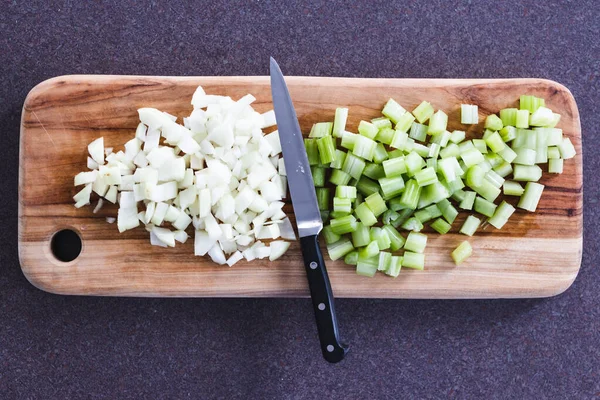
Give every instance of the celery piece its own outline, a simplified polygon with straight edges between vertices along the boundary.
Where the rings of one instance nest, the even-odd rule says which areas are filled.
[[[369,208],[373,213],[376,217],[382,214],[387,210],[387,206],[384,200],[378,192],[372,194],[365,198],[365,202]]]
[[[523,195],[521,197],[517,207],[524,209],[531,212],[535,211],[545,186],[534,182],[528,182],[525,186]]]
[[[320,211],[321,218],[324,223],[325,223],[329,220],[330,214],[330,212],[328,211]]]
[[[362,247],[367,245],[371,242],[369,228],[365,226],[362,222],[358,222],[355,231],[351,233],[352,241],[354,247]]]
[[[309,135],[309,138],[319,138],[331,135],[333,123],[329,122],[322,122],[314,124]]]
[[[482,184],[485,177],[485,171],[478,165],[474,165],[468,169],[466,177],[467,185],[473,189],[474,189]]]
[[[379,227],[370,227],[370,237],[371,241],[376,241],[378,245],[379,250],[385,250],[390,248],[391,241],[386,231]]]
[[[505,143],[509,142],[515,139],[516,137],[516,133],[517,131],[515,127],[511,126],[504,126],[499,132],[500,135],[502,139]]]
[[[390,144],[390,147],[402,150],[406,150],[407,149],[407,145],[409,138],[407,133],[396,130]]]
[[[554,117],[553,112],[549,108],[543,107],[540,107],[532,113],[529,119],[529,124],[532,126],[539,126],[544,127],[549,125],[553,123]]]
[[[501,118],[494,114],[491,114],[486,117],[484,128],[486,129],[490,129],[492,131],[498,131],[503,128],[503,122]]]
[[[548,171],[549,173],[562,174],[563,172],[563,159],[555,158],[553,159],[549,159],[548,166]]]
[[[336,108],[334,120],[332,130],[332,135],[335,137],[341,138],[345,129],[347,121],[348,113],[348,108],[343,108],[339,107]]]
[[[409,176],[413,176],[417,172],[421,170],[425,166],[425,162],[421,156],[414,151],[412,151],[405,157],[405,161],[407,172]]]
[[[457,266],[461,264],[468,258],[472,255],[472,248],[468,241],[463,241],[453,252],[452,250],[451,256]]]
[[[330,224],[333,232],[337,234],[341,234],[350,233],[356,230],[357,222],[356,218],[352,215],[348,215],[340,218],[331,219]]]
[[[430,225],[432,229],[433,229],[440,234],[444,234],[448,233],[451,228],[451,225],[442,218],[439,218],[436,220]]]
[[[406,112],[399,118],[394,128],[395,128],[396,132],[400,132],[407,133],[410,128],[412,124],[415,120],[415,117],[410,112]]]
[[[412,216],[413,210],[407,209],[402,209],[404,210],[400,210],[397,212],[401,215],[391,223],[392,226],[397,229],[402,225]]]
[[[320,161],[320,157],[319,156],[317,143],[316,139],[304,139],[305,149],[306,147],[307,156],[309,163],[309,165],[318,165]]]
[[[459,233],[461,233],[468,236],[473,236],[473,235],[481,224],[481,220],[478,218],[471,215],[469,215],[463,224],[463,225],[459,231]]]
[[[329,180],[332,184],[337,185],[347,185],[350,180],[351,176],[345,172],[340,169],[333,169],[331,173],[330,180]]]
[[[398,195],[404,191],[405,187],[404,182],[401,176],[389,178],[382,178],[378,180],[384,199],[390,199]]]
[[[514,165],[513,178],[516,181],[532,181],[536,182],[540,179],[542,175],[542,171],[540,167],[536,165],[529,166],[516,164]]]
[[[419,123],[423,123],[429,119],[434,113],[434,109],[429,102],[425,101],[422,101],[413,111],[412,113],[415,117]]]
[[[456,130],[452,132],[450,136],[449,141],[455,144],[459,144],[460,142],[464,141],[466,136],[466,132],[464,131]]]
[[[338,241],[334,243],[327,245],[328,254],[331,260],[337,260],[343,257],[347,254],[354,250],[351,241],[347,238],[343,238]]]
[[[494,153],[498,153],[503,150],[507,146],[501,136],[498,132],[494,132],[488,136],[485,140],[486,143]]]
[[[391,209],[389,209],[384,212],[382,219],[383,224],[390,224],[398,218],[401,216],[398,212]]]
[[[421,197],[417,207],[422,208],[433,203],[438,203],[438,202],[451,196],[449,191],[441,182],[435,182],[431,184],[422,188]]]
[[[497,205],[490,201],[484,199],[484,198],[477,196],[474,203],[474,210],[479,213],[486,216],[491,217],[493,216],[496,209]]]
[[[379,164],[371,163],[367,163],[363,172],[363,175],[375,180],[385,177],[385,173],[383,167]]]
[[[461,104],[461,123],[464,124],[477,124],[478,122],[478,105]]]
[[[379,130],[380,131],[384,128],[392,128],[392,123],[389,118],[383,117],[379,117],[371,120],[371,123],[376,126]]]
[[[539,98],[532,95],[521,95],[519,100],[520,110],[527,110],[532,113],[536,111],[540,107],[545,105],[545,101],[543,98]]]
[[[438,171],[437,158],[428,158],[426,161],[426,166],[431,168],[435,170],[436,172]]]
[[[407,171],[406,165],[404,157],[396,157],[398,158],[393,158],[383,161],[382,166],[383,166],[386,177],[391,178],[406,173]]]
[[[472,142],[476,150],[477,149],[480,153],[484,154],[488,153],[487,149],[487,145],[485,140],[481,139],[473,139]]]
[[[358,127],[358,133],[361,135],[370,139],[374,139],[377,135],[379,130],[375,125],[367,121],[361,120]]]
[[[453,223],[458,215],[458,211],[456,209],[447,199],[444,199],[437,203],[437,207],[439,208],[442,213],[442,215],[447,222],[451,224]]]
[[[446,131],[433,135],[431,142],[434,143],[439,144],[442,148],[447,146],[451,136],[451,134],[449,131],[445,130]]]
[[[505,201],[502,201],[500,205],[496,209],[494,214],[488,221],[489,224],[493,226],[497,229],[501,229],[505,224],[513,213],[514,213],[515,209],[514,207]]]
[[[357,265],[358,261],[358,252],[356,251],[350,251],[344,258],[344,263],[348,265]]]
[[[424,262],[425,258],[424,254],[411,252],[412,251],[406,251],[403,256],[402,265],[404,267],[421,270],[425,269],[424,268]]]
[[[476,149],[475,148],[471,149],[468,149],[460,154],[463,161],[467,167],[470,167],[483,162],[484,160],[483,154]]]
[[[388,155],[385,146],[381,143],[377,143],[375,150],[375,155],[374,153],[373,161],[378,164],[381,164],[383,161],[388,159]]]
[[[324,211],[329,210],[330,190],[329,188],[317,188],[315,189],[316,193],[317,201],[319,208],[319,210]]]
[[[438,205],[434,204],[425,208],[425,209],[429,214],[432,218],[436,218],[442,216],[442,212],[441,211],[437,206]]]
[[[415,122],[412,123],[410,130],[409,137],[422,142],[425,142],[427,138],[427,131],[428,127],[425,125]]]
[[[497,153],[507,162],[512,163],[516,157],[516,152],[509,147],[507,145],[504,149]]]
[[[321,163],[324,164],[329,164],[335,160],[335,147],[334,138],[331,136],[324,136],[317,139],[317,145]]]
[[[369,227],[377,223],[377,218],[371,210],[367,205],[368,204],[364,203],[359,204],[355,209],[355,213],[358,218],[365,226]]]
[[[372,240],[368,245],[364,247],[359,250],[359,261],[362,260],[367,260],[373,257],[374,257],[378,256],[379,252],[378,244],[377,241]]]
[[[355,138],[354,148],[353,146],[352,153],[368,161],[372,161],[375,151],[376,145],[375,141],[365,136],[359,135]]]
[[[415,217],[410,217],[401,225],[403,229],[410,231],[420,232],[423,228],[423,224]]]
[[[403,257],[399,256],[392,256],[386,271],[385,270],[385,274],[394,278],[398,276],[401,270],[402,263],[403,259]]]
[[[330,163],[329,167],[333,169],[341,169],[346,157],[346,152],[342,151],[343,150],[336,149],[335,152],[334,160]]]
[[[404,249],[417,253],[423,253],[425,249],[427,242],[427,235],[421,233],[415,232],[409,232],[408,236],[404,245]]]
[[[466,190],[464,199],[460,202],[459,206],[461,209],[468,210],[472,210],[476,196],[476,192],[467,191]]]
[[[368,196],[379,191],[380,187],[379,187],[378,183],[365,176],[361,176],[361,177],[356,185],[358,191],[362,194],[366,196]]]
[[[349,214],[351,213],[352,209],[352,201],[351,199],[334,197],[333,200],[333,211],[338,213]]]
[[[428,211],[426,209],[422,209],[417,211],[414,213],[415,218],[416,218],[423,224],[424,224],[435,217],[430,215]]]
[[[538,147],[535,151],[536,156],[535,159],[535,163],[538,164],[543,164],[548,162],[548,147],[546,146],[541,146],[543,147]]]
[[[503,184],[503,191],[504,195],[516,196],[520,196],[522,195],[524,190],[522,186],[517,182],[511,181],[505,181]]]
[[[343,217],[349,215],[349,213],[344,211],[330,211],[329,213],[329,217],[333,219],[335,219]]]
[[[438,182],[438,179],[435,171],[433,168],[427,167],[417,172],[414,176],[419,186],[423,187],[429,185],[433,183]]]
[[[394,100],[390,98],[385,105],[382,111],[382,114],[390,119],[392,122],[397,123],[401,116],[407,112],[403,107]]]
[[[459,189],[455,191],[454,191],[451,196],[452,199],[460,203],[461,202],[464,200],[466,192],[464,190],[460,189]]]
[[[403,247],[405,242],[404,238],[393,226],[389,225],[383,225],[382,229],[386,231],[387,234],[390,241],[390,248],[392,251],[396,251]]]
[[[333,232],[331,226],[329,225],[325,225],[322,231],[322,234],[325,240],[326,244],[331,244],[336,242],[340,240],[341,239],[341,235],[339,235]]]
[[[492,169],[497,167],[504,163],[504,161],[500,155],[495,153],[489,153],[484,155],[485,160],[489,163],[492,168]]]
[[[563,138],[560,144],[558,144],[558,148],[562,159],[569,159],[573,158],[576,154],[576,151],[572,143],[569,138]]]
[[[413,210],[417,208],[418,203],[421,192],[421,188],[418,184],[415,179],[411,179],[406,182],[404,192],[403,192],[399,203],[404,207]]]
[[[427,156],[428,157],[434,159],[432,160],[437,160],[441,147],[439,144],[434,143],[430,143],[428,147],[429,147],[429,152]]]
[[[491,130],[489,129],[485,129],[483,135],[482,134],[482,139],[485,140],[496,131]]]
[[[550,128],[542,128],[548,130],[547,137],[547,145],[550,146],[557,146],[561,144],[563,140],[563,136],[562,129]],[[537,128],[535,129],[539,129],[541,128]]]
[[[501,121],[504,127],[505,127],[509,126],[514,127],[516,123],[516,117],[518,109],[516,108],[506,108],[499,111]]]
[[[553,113],[553,119],[552,123],[547,126],[549,128],[554,128],[558,123],[560,121],[561,115],[556,113]]]
[[[485,178],[487,180],[494,185],[494,186],[498,188],[504,184],[505,179],[494,171],[492,170],[491,170],[486,173]]]
[[[359,157],[349,152],[346,156],[344,163],[341,170],[345,172],[355,179],[360,179],[361,175],[362,175],[366,165],[365,161]]]
[[[516,128],[528,128],[529,126],[529,111],[527,110],[518,110],[516,114],[516,122],[515,124]]]
[[[356,187],[352,186],[348,186],[342,185],[336,187],[335,196],[339,198],[356,199],[357,195],[357,191]]]
[[[513,172],[513,169],[511,164],[503,160],[502,164],[499,165],[493,168],[493,172],[494,171],[500,176],[504,178],[509,175]]]
[[[389,127],[383,127],[385,128],[380,128],[376,137],[376,140],[382,143],[387,145],[391,145],[392,142],[396,131]]]
[[[361,136],[347,131],[344,131],[341,138],[341,144],[340,142],[341,147],[345,148],[348,150],[352,151],[354,149],[355,141],[356,143],[356,138]]]
[[[430,149],[425,145],[418,143],[414,143],[412,147],[412,152],[416,152],[419,156],[424,157],[428,157]]]
[[[314,186],[317,187],[321,187],[325,186],[326,170],[326,169],[321,167],[315,166],[311,166],[311,174],[313,178]]]
[[[361,261],[358,261],[356,267],[356,271],[357,275],[372,277],[376,274],[378,265],[377,264],[373,265],[369,263]]]
[[[517,156],[514,161],[514,163],[524,165],[534,165],[536,160],[536,151],[531,149],[523,148],[517,148],[519,149],[515,149],[515,154],[516,152]]]
[[[442,111],[443,110],[439,110],[434,114],[432,115],[429,121],[429,124],[427,132],[430,135],[438,134],[444,132],[447,126],[448,118],[447,114]]]
[[[386,272],[388,268],[391,261],[392,254],[388,252],[383,251],[379,253],[378,271],[385,272]]]
[[[513,142],[512,145],[513,150],[517,150],[515,149],[520,148],[536,149],[537,145],[537,131],[526,129],[517,129],[517,136]]]
[[[447,188],[448,192],[450,195],[454,195],[456,192],[465,188],[465,185],[462,179],[457,177],[454,181],[450,182],[445,181],[441,183]]]
[[[447,147],[443,148],[440,152],[440,155],[442,159],[451,157],[455,157],[455,158],[460,156],[460,151],[459,146],[453,143],[450,143]]]
[[[478,194],[485,199],[491,202],[495,201],[495,199],[501,194],[501,190],[486,179],[484,179],[481,185],[472,189]]]

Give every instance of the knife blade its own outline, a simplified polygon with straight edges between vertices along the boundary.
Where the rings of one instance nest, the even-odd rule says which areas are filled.
[[[323,227],[310,168],[304,145],[304,141],[295,110],[286,84],[282,73],[276,61],[271,56],[270,63],[271,89],[274,108],[290,193],[299,234],[306,273],[312,300],[322,352],[325,359],[333,363],[341,361],[344,357],[348,350],[348,346],[341,343],[334,305],[334,299],[324,260],[319,247],[318,236]]]

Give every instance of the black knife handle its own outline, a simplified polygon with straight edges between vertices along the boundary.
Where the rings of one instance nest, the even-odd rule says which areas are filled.
[[[319,246],[317,234],[300,238],[302,252],[317,325],[321,348],[324,358],[331,363],[337,363],[343,359],[348,350],[348,346],[344,344],[340,343],[338,327],[334,304],[334,299],[324,260]]]

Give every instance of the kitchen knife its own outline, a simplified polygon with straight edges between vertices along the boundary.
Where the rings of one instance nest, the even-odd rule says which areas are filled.
[[[303,257],[317,325],[321,348],[324,358],[328,361],[334,363],[341,361],[349,349],[347,345],[340,343],[337,321],[334,306],[334,299],[325,264],[318,242],[318,235],[323,228],[323,224],[317,202],[313,180],[304,145],[303,138],[294,107],[292,102],[282,73],[276,61],[271,56],[270,63],[271,89],[274,108],[293,207],[298,229]]]

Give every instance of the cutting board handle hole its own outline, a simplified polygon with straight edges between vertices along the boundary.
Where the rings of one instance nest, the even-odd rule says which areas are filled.
[[[57,260],[64,262],[69,262],[75,260],[81,252],[82,248],[82,241],[78,233],[70,229],[64,229],[57,232],[52,236],[50,245],[52,253]]]

